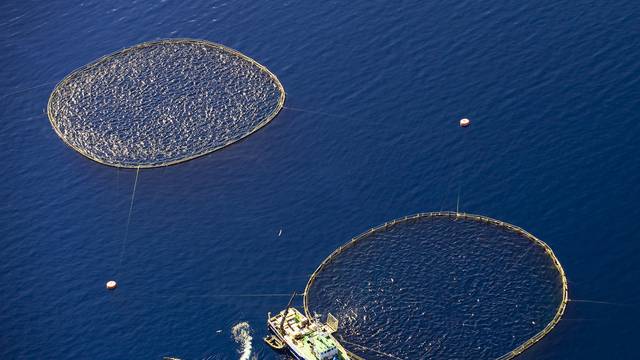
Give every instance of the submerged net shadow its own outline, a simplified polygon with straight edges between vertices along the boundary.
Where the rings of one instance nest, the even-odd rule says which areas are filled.
[[[118,167],[143,168],[171,165],[201,156],[236,142],[261,128],[276,116],[284,104],[285,92],[279,80],[267,69],[252,59],[230,48],[206,41],[186,39],[173,39],[145,43],[110,54],[71,73],[58,84],[51,94],[48,104],[48,115],[52,126],[65,143],[85,156],[100,163]]]
[[[551,331],[563,315],[568,298],[567,281],[563,269],[552,251],[545,243],[518,227],[486,217],[452,212],[438,212],[413,215],[389,222],[360,235],[339,248],[324,261],[312,275],[305,290],[304,304],[307,315],[333,313],[341,323],[337,335],[351,351],[369,360],[394,358],[405,359],[443,358],[462,359],[509,359],[519,354]]]

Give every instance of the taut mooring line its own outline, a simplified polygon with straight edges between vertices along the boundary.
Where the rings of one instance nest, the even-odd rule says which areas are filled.
[[[375,353],[381,355],[388,357],[392,359],[401,360],[405,360],[403,359],[398,357],[392,354],[391,354],[374,349],[358,344],[344,340],[341,336],[340,341],[353,346],[358,347],[362,349],[370,351]],[[364,359],[359,356],[357,356],[361,359]]]
[[[322,115],[332,117],[346,119],[351,119],[350,117],[334,114],[329,113],[321,111],[311,110],[293,107],[283,106],[283,110],[284,109],[301,112],[306,112],[306,113]]]
[[[39,88],[44,87],[48,85],[52,85],[57,83],[57,81],[49,81],[51,82],[42,83],[42,84],[27,88],[19,89],[12,92],[1,94],[0,95],[0,99],[14,95],[32,90]]]
[[[261,297],[259,298],[266,297],[291,297],[291,294],[287,293],[262,293],[264,294],[258,293],[248,293],[244,294],[214,294],[192,295],[187,295],[186,298],[222,298],[245,297]],[[300,297],[304,294],[296,294],[296,297]]]
[[[134,185],[131,198],[129,211],[125,229],[125,234],[124,239],[122,243],[122,247],[120,256],[119,269],[122,265],[122,264],[127,243],[128,239],[128,235],[132,213],[133,206],[134,202],[138,179],[140,170],[140,168],[138,165],[136,172],[135,180],[134,181]]]
[[[462,188],[466,178],[463,173],[464,173],[464,161],[466,158],[466,154],[461,161],[457,165],[456,173],[459,177],[458,182],[458,190],[456,206],[456,213],[460,213],[460,197]],[[459,143],[460,149],[460,153],[465,153],[465,145],[468,135],[464,133],[470,132],[468,128],[461,128],[462,132],[462,138]],[[473,158],[471,162],[473,166]]]
[[[634,307],[637,305],[635,304],[630,304],[618,303],[606,301],[593,300],[579,299],[569,299],[568,302],[584,303],[588,303],[606,305],[616,306],[625,307]]]

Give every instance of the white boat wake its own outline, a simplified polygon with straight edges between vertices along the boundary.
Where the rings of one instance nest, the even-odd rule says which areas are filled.
[[[252,343],[251,328],[248,322],[240,322],[232,327],[231,331],[234,339],[240,346],[240,350],[239,351],[241,355],[240,360],[249,360],[251,357],[252,347]],[[257,359],[254,355],[253,359]]]

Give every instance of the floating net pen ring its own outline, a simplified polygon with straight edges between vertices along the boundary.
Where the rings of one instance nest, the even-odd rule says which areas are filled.
[[[371,229],[355,237],[335,250],[326,258],[322,262],[312,274],[309,279],[305,288],[304,299],[304,310],[307,317],[313,316],[314,313],[310,307],[310,293],[320,274],[330,269],[330,264],[340,258],[337,256],[374,235],[384,234],[388,230],[392,230],[397,225],[404,225],[419,224],[419,220],[436,219],[465,220],[481,224],[486,224],[492,227],[504,229],[509,233],[514,233],[520,238],[525,238],[542,250],[548,259],[557,273],[558,283],[557,288],[562,294],[556,294],[559,301],[556,309],[553,301],[555,313],[551,319],[551,308],[549,316],[550,320],[546,326],[525,341],[518,344],[514,347],[509,346],[512,350],[505,353],[498,351],[504,355],[490,357],[500,360],[507,360],[515,357],[537,342],[550,332],[559,322],[565,311],[568,300],[568,282],[562,266],[551,248],[544,242],[518,226],[484,216],[471,214],[445,211],[441,212],[420,213],[393,220]],[[336,263],[339,268],[346,266],[343,259]],[[330,273],[329,278],[339,279],[335,273]],[[348,278],[350,274],[342,275]]]
[[[241,140],[262,128],[277,116],[285,103],[285,91],[278,78],[264,66],[247,56],[226,46],[204,40],[186,39],[168,39],[142,43],[104,56],[73,71],[59,82],[50,95],[47,106],[48,117],[57,135],[70,147],[86,157],[104,165],[126,168],[148,168],[172,165],[212,153]]]

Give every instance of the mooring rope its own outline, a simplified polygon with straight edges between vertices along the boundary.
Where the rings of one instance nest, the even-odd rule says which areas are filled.
[[[351,119],[350,117],[334,114],[321,111],[304,109],[295,107],[283,106],[284,109],[300,112],[303,112],[313,114],[322,115],[337,118],[347,119]]]
[[[593,300],[577,299],[570,299],[567,301],[574,303],[589,303],[594,304],[607,305],[625,307],[635,307],[638,305],[634,304],[627,304],[619,303],[604,301]]]
[[[464,162],[467,158],[465,148],[466,139],[470,136],[467,134],[472,128],[460,128],[462,134],[461,136],[462,138],[459,145],[460,147],[459,153],[464,155],[458,164],[458,168],[456,172],[459,176],[458,183],[458,190],[456,206],[456,213],[460,213],[460,203],[463,186],[464,181],[465,183],[466,177],[463,173]],[[475,163],[475,159],[471,157],[470,161],[466,161],[471,164],[471,166]]]
[[[0,94],[0,99],[13,95],[25,92],[32,90],[50,85],[54,85],[59,81],[49,81],[51,82],[42,83],[42,84],[27,88],[25,88],[8,93]]]
[[[246,294],[214,294],[197,296],[195,295],[191,295],[187,296],[188,298],[197,297],[207,298],[211,297],[215,298],[248,297],[290,297],[293,295],[289,293],[273,293],[257,294],[253,294],[250,293]],[[296,294],[295,297],[303,296],[303,294]]]
[[[119,269],[122,265],[128,238],[128,236],[131,219],[137,184],[140,170],[140,166],[138,166],[136,172],[132,194],[130,204],[128,216],[125,229],[125,235],[123,240],[122,245],[119,264]]]
[[[347,341],[340,337],[340,341],[349,345],[353,346],[369,351],[373,352],[377,354],[381,355],[394,359],[401,360],[405,360],[403,359],[398,357],[392,354],[391,354],[374,349],[358,344]],[[361,357],[357,355],[356,355],[359,359],[365,359]],[[348,352],[353,355],[351,352]]]

